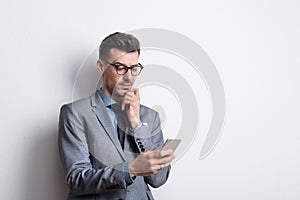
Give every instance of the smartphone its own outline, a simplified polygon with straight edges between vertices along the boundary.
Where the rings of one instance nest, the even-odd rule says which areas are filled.
[[[165,150],[172,149],[173,151],[174,153],[176,149],[177,148],[181,141],[181,139],[167,139],[163,146],[161,150]]]

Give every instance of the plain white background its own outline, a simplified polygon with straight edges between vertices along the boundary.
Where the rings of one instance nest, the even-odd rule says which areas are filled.
[[[1,68],[0,78],[1,98],[0,110],[1,128],[0,153],[1,157],[0,172],[1,199],[20,200],[55,200],[66,199],[67,192],[57,150],[57,124],[60,105],[72,101],[72,92],[77,70],[87,55],[96,48],[104,36],[115,31],[128,31],[140,28],[160,28],[172,30],[185,35],[199,44],[208,54],[216,65],[224,84],[227,103],[225,124],[222,136],[213,152],[205,160],[198,160],[203,136],[197,137],[193,145],[185,155],[174,164],[171,176],[167,184],[153,192],[157,199],[254,200],[300,200],[300,134],[299,120],[300,106],[300,72],[299,68],[300,62],[300,25],[299,2],[295,0],[251,0],[243,1],[233,0],[193,1],[189,0],[181,1],[80,1],[76,0],[60,1],[22,1],[13,0],[0,2],[0,19],[1,23],[0,42]]]

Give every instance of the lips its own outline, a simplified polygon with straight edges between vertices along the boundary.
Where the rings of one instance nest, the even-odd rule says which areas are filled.
[[[131,84],[129,83],[120,83],[122,84],[118,84],[123,88],[126,89],[130,89],[131,88]]]

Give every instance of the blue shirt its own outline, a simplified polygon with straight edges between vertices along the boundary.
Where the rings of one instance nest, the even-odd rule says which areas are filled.
[[[113,124],[115,131],[116,134],[118,134],[117,121],[117,117],[115,113],[109,106],[111,106],[113,104],[118,103],[112,99],[105,94],[101,88],[98,91],[98,92],[104,103],[106,107],[107,112],[109,115],[110,119]]]

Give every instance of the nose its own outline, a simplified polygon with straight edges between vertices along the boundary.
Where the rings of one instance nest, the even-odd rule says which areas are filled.
[[[131,69],[127,69],[129,70],[123,75],[123,79],[126,80],[132,80],[133,77],[131,73]]]

